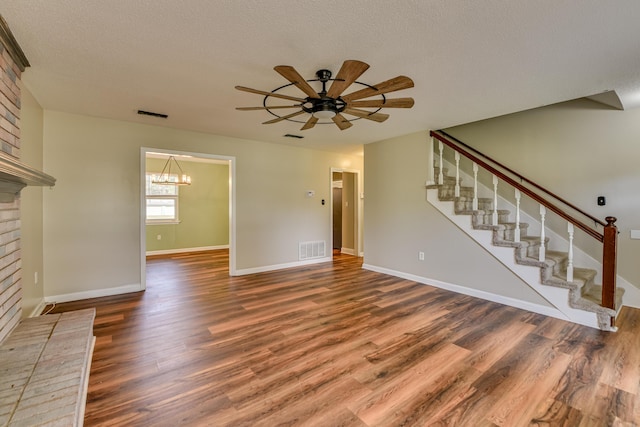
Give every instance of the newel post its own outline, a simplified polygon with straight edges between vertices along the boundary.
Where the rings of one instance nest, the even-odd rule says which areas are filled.
[[[603,248],[602,287],[602,306],[608,308],[615,310],[616,296],[616,261],[617,239],[618,231],[614,221],[618,220],[614,217],[606,217],[607,224],[604,228]],[[612,318],[612,327],[615,320],[615,318]]]

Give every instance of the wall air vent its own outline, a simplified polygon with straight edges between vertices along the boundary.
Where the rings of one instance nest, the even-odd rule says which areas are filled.
[[[304,137],[300,135],[290,134],[285,134],[284,137],[292,138],[296,139],[300,139],[304,138]]]
[[[165,118],[165,119],[168,118],[168,115],[166,114],[151,112],[142,110],[138,110],[137,113],[140,115],[146,115],[154,117]]]
[[[310,241],[306,242],[299,242],[299,260],[303,260],[319,258],[324,258],[326,255],[326,246],[325,241]]]

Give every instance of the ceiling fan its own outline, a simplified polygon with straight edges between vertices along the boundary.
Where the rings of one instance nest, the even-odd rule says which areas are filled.
[[[312,129],[316,124],[329,124],[334,123],[342,130],[348,129],[356,119],[364,119],[380,122],[385,121],[390,115],[378,112],[383,108],[410,108],[415,104],[411,97],[401,98],[387,98],[384,94],[413,87],[414,83],[409,77],[399,76],[374,85],[363,83],[356,80],[370,67],[366,63],[355,60],[346,60],[334,79],[330,70],[322,69],[316,72],[316,79],[305,80],[293,67],[284,65],[273,67],[277,72],[290,82],[269,92],[241,86],[234,87],[242,91],[264,95],[262,107],[238,107],[237,110],[247,111],[254,110],[266,110],[277,118],[262,123],[269,124],[280,122],[285,120],[304,124],[300,130]],[[290,86],[297,86],[307,97],[291,96],[278,92]],[[270,97],[297,102],[292,105],[269,105]],[[280,115],[273,111],[280,109],[298,109],[298,111],[285,115]],[[363,87],[346,95],[341,94],[353,84]],[[318,93],[308,82],[321,82],[322,88]],[[305,114],[311,114],[307,121],[301,121],[297,117]],[[356,117],[348,120],[343,114]],[[332,82],[328,88],[327,82]],[[377,97],[371,100],[365,98]],[[368,108],[373,110],[366,110],[361,108]]]

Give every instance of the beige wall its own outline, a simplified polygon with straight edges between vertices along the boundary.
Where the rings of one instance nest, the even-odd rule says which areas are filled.
[[[618,263],[618,274],[635,286],[640,288],[640,264],[637,259],[640,252],[640,240],[630,240],[630,229],[640,229],[640,175],[638,165],[640,157],[640,109],[624,111],[614,110],[589,100],[581,99],[452,128],[446,131],[547,188],[598,218],[613,216],[618,218],[617,225],[619,230]],[[577,233],[577,243],[599,259],[600,252],[593,254],[596,241]],[[598,206],[596,200],[599,195],[606,196],[607,206]]]
[[[355,254],[356,249],[355,245],[356,239],[356,231],[355,227],[356,223],[356,211],[357,207],[356,190],[356,176],[354,173],[344,172],[342,174],[342,248],[351,250]]]
[[[23,189],[20,194],[21,222],[22,279],[22,317],[29,316],[43,302],[44,294],[43,284],[45,280],[43,257],[43,206],[42,201],[43,191],[50,191],[41,187],[28,186]],[[39,170],[43,170],[43,110],[28,90],[22,86],[21,126],[21,162]],[[38,276],[38,283],[34,282],[36,272]]]
[[[298,262],[298,241],[319,240],[330,241],[329,204],[321,205],[321,199],[330,200],[330,167],[362,169],[362,158],[300,148],[90,117],[44,110],[44,170],[58,179],[55,189],[44,193],[44,257],[47,274],[45,293],[48,297],[71,294],[85,296],[94,291],[139,286],[141,280],[140,239],[141,232],[140,191],[140,147],[236,157],[236,223],[237,269],[250,269]],[[306,198],[306,190],[315,190],[315,198]]]
[[[426,201],[427,157],[427,131],[365,145],[365,180],[364,245],[365,263],[372,266],[465,287],[545,306],[549,304],[472,240]],[[425,261],[420,261],[417,254],[421,251],[425,253]]]
[[[229,165],[225,164],[191,161],[179,157],[179,165],[192,179],[192,184],[188,186],[178,186],[178,206],[179,224],[152,224],[146,225],[146,252],[157,251],[170,252],[174,250],[180,250],[228,246],[229,242]],[[166,159],[146,158],[146,173],[160,173],[166,163]]]

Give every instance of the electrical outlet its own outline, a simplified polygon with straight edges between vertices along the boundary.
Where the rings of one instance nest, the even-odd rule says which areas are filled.
[[[38,274],[37,270],[34,274],[34,284],[37,285],[38,285]]]
[[[158,234],[157,236],[157,240],[161,240],[162,238],[161,234]]]
[[[418,257],[420,261],[424,261],[425,257],[425,256],[424,252],[420,251],[418,254]]]

